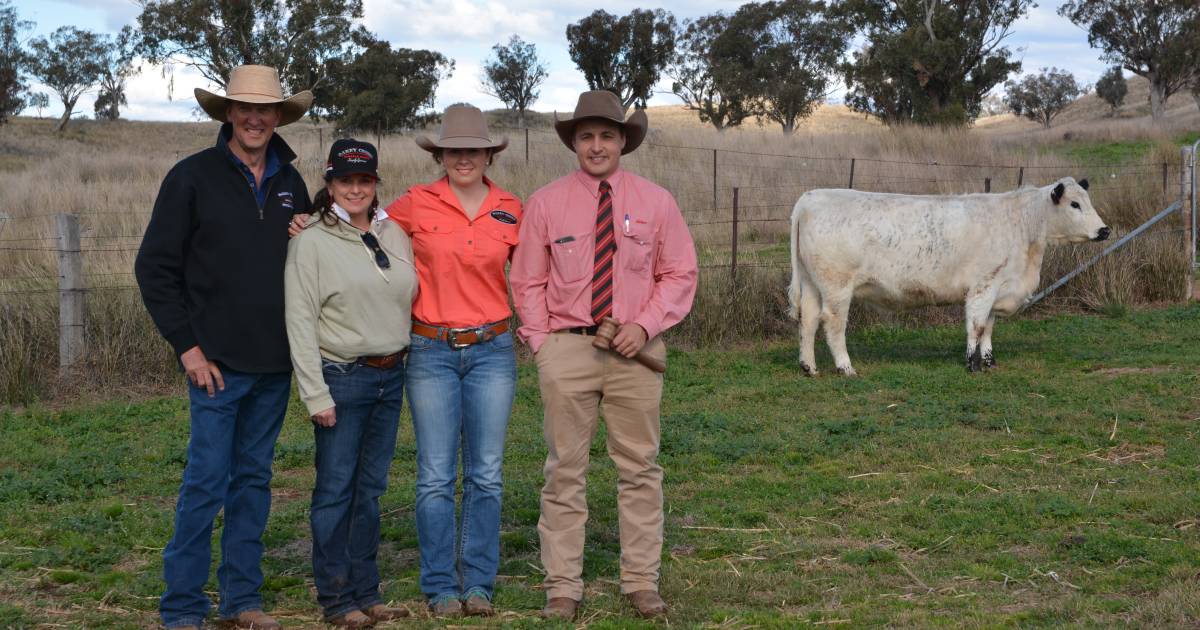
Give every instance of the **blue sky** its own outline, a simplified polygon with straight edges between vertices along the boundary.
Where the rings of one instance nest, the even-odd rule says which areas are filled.
[[[535,43],[550,72],[534,110],[571,111],[577,95],[588,87],[569,58],[564,27],[596,9],[595,1],[565,0],[364,0],[364,26],[397,46],[437,50],[457,62],[453,76],[439,86],[437,97],[438,108],[464,100],[486,109],[503,105],[479,90],[481,67],[494,43],[507,41],[512,33]],[[1056,14],[1060,1],[1048,0],[1015,25],[1006,45],[1016,51],[1027,72],[1051,65],[1071,71],[1083,82],[1094,83],[1104,69],[1097,51],[1088,47],[1085,32]],[[133,21],[140,10],[134,0],[16,0],[14,4],[21,18],[36,22],[35,35],[45,35],[62,25],[71,25],[112,34]],[[140,75],[130,81],[127,93],[129,104],[122,113],[126,118],[158,120],[195,120],[192,87],[210,87],[196,73],[176,70],[174,100],[167,99],[167,81],[160,68],[145,67]],[[742,1],[696,0],[692,2],[659,5],[682,19],[720,11],[734,11]],[[623,14],[646,4],[624,0],[610,0],[602,6],[611,13]],[[678,104],[665,81],[650,104]],[[77,111],[91,114],[93,95],[85,95],[77,105]],[[62,110],[51,93],[52,107],[42,115],[60,115]]]

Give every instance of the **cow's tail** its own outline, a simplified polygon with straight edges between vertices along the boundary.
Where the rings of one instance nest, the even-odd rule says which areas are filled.
[[[803,195],[794,206],[790,223],[790,254],[792,270],[792,275],[788,293],[789,304],[788,315],[793,319],[799,320],[799,310],[802,291],[802,276],[805,272],[799,258],[798,241],[798,220],[803,200]]]

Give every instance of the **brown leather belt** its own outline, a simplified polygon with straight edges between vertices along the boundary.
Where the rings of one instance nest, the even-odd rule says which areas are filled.
[[[402,361],[407,352],[407,349],[392,354],[379,356],[367,356],[359,357],[356,362],[362,365],[386,370],[394,367]]]
[[[509,330],[509,321],[502,321],[484,325],[474,328],[451,328],[434,326],[413,320],[412,325],[412,333],[424,337],[440,341],[446,341],[451,348],[461,349],[477,343],[491,340]]]

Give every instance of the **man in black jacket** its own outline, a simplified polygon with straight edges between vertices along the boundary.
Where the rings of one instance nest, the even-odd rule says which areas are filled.
[[[312,94],[306,91],[285,99],[275,68],[246,65],[232,70],[224,96],[198,89],[194,92],[201,107],[222,125],[216,145],[182,160],[166,174],[134,266],[144,302],[157,327],[179,358],[189,382],[191,430],[187,461],[177,502],[174,535],[163,552],[166,588],[159,604],[166,628],[200,628],[211,606],[203,590],[209,576],[211,530],[218,511],[225,509],[219,577],[219,617],[239,627],[280,628],[278,623],[262,611],[261,537],[269,514],[273,451],[290,396],[291,366],[285,329],[283,274],[287,250],[287,225],[295,214],[308,214],[310,202],[302,176],[291,164],[296,155],[273,130],[300,119],[311,104]]]

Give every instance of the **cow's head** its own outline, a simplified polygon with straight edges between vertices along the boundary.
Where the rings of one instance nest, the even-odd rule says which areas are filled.
[[[1089,182],[1085,179],[1076,182],[1073,178],[1068,177],[1060,180],[1050,189],[1050,198],[1052,205],[1048,222],[1048,240],[1062,242],[1104,241],[1109,235],[1111,230],[1098,215],[1092,205],[1087,191]]]

